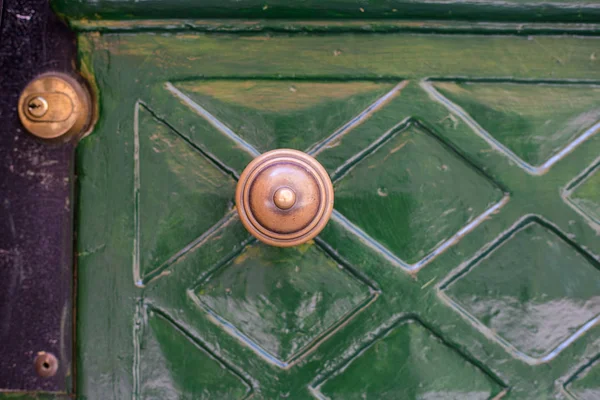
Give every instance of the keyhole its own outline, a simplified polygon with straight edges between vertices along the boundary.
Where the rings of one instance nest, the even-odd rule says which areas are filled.
[[[39,96],[34,98],[29,101],[27,110],[30,115],[34,117],[39,118],[43,116],[47,113],[48,109],[48,102],[43,97]]]

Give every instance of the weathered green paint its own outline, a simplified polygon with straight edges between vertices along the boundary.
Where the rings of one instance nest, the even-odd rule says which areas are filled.
[[[461,399],[489,399],[502,394],[505,390],[500,385],[449,347],[418,322],[407,320],[395,325],[380,338],[376,339],[368,348],[331,377],[329,377],[315,388],[315,393],[321,393],[331,399],[412,399],[448,398]]]
[[[566,389],[576,400],[594,400],[600,397],[600,365],[597,359],[587,365],[575,375],[573,380],[567,384]]]
[[[579,251],[568,239],[563,237],[544,221],[530,217],[524,219],[502,237],[489,249],[468,265],[453,281],[449,287],[444,287],[444,294],[462,311],[477,318],[483,331],[497,336],[519,356],[533,363],[539,363],[551,358],[554,352],[589,321],[596,319],[600,310],[600,276],[597,263],[584,252]]]
[[[584,172],[581,177],[575,180],[573,185],[568,190],[567,198],[573,205],[576,209],[580,210],[582,215],[591,219],[596,223],[600,225],[600,173],[598,173],[600,165],[600,158],[599,162],[591,168]]]
[[[336,18],[403,18],[516,21],[598,21],[600,9],[598,0],[574,0],[570,2],[562,0],[475,0],[471,1],[453,0],[448,1],[440,0],[324,0],[289,1],[285,0],[246,0],[242,1],[226,0],[147,0],[141,3],[134,0],[53,0],[54,6],[58,11],[76,19],[87,19],[178,18]]]
[[[259,355],[269,362],[286,367],[292,364],[317,342],[375,298],[375,293],[370,293],[369,286],[353,277],[312,241],[290,249],[271,247],[264,244],[252,244],[208,277],[197,287],[193,289],[195,299],[224,325],[230,324],[236,327],[234,334],[244,343],[253,347]]]
[[[189,340],[188,336],[165,317],[150,309],[146,311],[148,315],[140,335],[140,367],[138,371],[138,388],[141,398],[161,400],[166,399],[215,399],[244,398],[251,393],[251,386],[241,377],[228,369],[211,355],[199,344]]]
[[[158,269],[181,249],[208,230],[231,208],[235,189],[235,180],[215,165],[192,145],[161,121],[157,119],[143,105],[137,104],[136,111],[137,127],[134,138],[137,156],[134,166],[139,177],[136,181],[136,228],[139,232],[139,240],[136,244],[135,255],[140,268],[136,273],[136,281],[141,281]]]
[[[597,366],[591,362],[600,355],[600,289],[597,169],[600,144],[597,125],[600,40],[596,36],[483,35],[476,33],[447,35],[405,33],[284,33],[264,32],[240,34],[188,32],[79,34],[81,69],[94,80],[100,98],[100,118],[94,132],[80,143],[77,160],[79,183],[77,240],[78,254],[77,391],[85,399],[164,398],[427,398],[473,398],[548,399],[597,392]],[[285,145],[312,153],[333,176],[337,208],[330,223],[315,241],[291,250],[270,248],[253,241],[236,217],[232,201],[235,181],[247,163],[260,152]]]
[[[534,34],[554,34],[597,35],[600,31],[600,26],[596,23],[559,23],[493,22],[487,21],[483,22],[452,20],[448,21],[387,19],[333,20],[262,19],[258,20],[234,19],[187,19],[152,20],[148,19],[120,20],[93,19],[70,19],[66,22],[76,31],[106,32],[182,32],[186,31],[243,33],[267,31],[276,32],[344,33],[352,32],[375,33],[411,32],[420,33],[468,33],[507,34],[523,36]]]
[[[390,138],[380,147],[354,165],[345,166],[349,171],[342,175],[335,184],[335,194],[336,210],[392,253],[405,268],[414,269],[420,268],[440,245],[446,242],[466,225],[499,206],[504,196],[501,190],[475,168],[432,134],[421,127],[411,124],[399,131],[392,129]]]
[[[323,140],[390,90],[394,85],[388,82],[317,82],[258,80],[216,80],[208,81],[174,83],[174,87],[221,121],[226,121],[229,128],[255,148],[262,152],[279,148],[291,148],[303,151],[308,150],[312,144]]]
[[[537,167],[542,165],[583,132],[593,127],[600,119],[600,86],[592,85],[517,85],[509,83],[489,83],[481,82],[451,83],[439,82],[433,86],[448,99],[460,107],[498,142],[528,164]]]
[[[155,69],[169,69],[168,80],[173,81],[189,80],[200,77],[208,78],[247,77],[253,78],[340,79],[361,79],[370,80],[435,77],[447,77],[457,73],[467,77],[496,79],[567,80],[597,81],[600,77],[598,52],[599,42],[597,37],[574,37],[534,36],[530,37],[500,36],[483,37],[478,35],[455,36],[449,35],[353,34],[323,35],[258,33],[253,35],[236,35],[201,33],[166,33],[159,34],[108,34],[95,41],[93,50],[112,56],[111,67],[120,65],[138,69],[138,75],[144,78],[145,84],[163,82],[166,77]],[[136,86],[136,81],[130,81],[126,86]]]

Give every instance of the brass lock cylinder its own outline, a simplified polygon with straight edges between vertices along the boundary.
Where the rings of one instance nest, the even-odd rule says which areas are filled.
[[[85,133],[91,126],[93,113],[91,97],[88,90],[82,84],[72,77],[63,73],[52,72],[41,75],[30,82],[20,95],[18,106],[18,112],[21,122],[27,131],[36,136],[43,139],[55,139],[61,137],[68,140],[75,136]]]

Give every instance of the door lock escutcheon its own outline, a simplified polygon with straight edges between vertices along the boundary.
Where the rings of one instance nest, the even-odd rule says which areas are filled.
[[[19,99],[18,112],[22,124],[31,134],[44,139],[53,139],[61,137],[67,140],[72,137],[86,132],[91,125],[93,113],[91,97],[86,87],[69,75],[54,72],[41,75],[30,82],[23,91]]]

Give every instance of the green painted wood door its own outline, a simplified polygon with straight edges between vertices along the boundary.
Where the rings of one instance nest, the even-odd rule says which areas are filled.
[[[204,15],[199,5],[186,14],[185,2],[136,4],[123,1],[120,12],[107,3],[62,1],[57,6],[77,32],[81,70],[98,92],[99,118],[95,131],[78,144],[76,392],[81,399],[600,399],[600,134],[600,26],[594,24],[598,2],[582,3],[580,16],[556,13],[553,2],[533,12],[521,1],[506,1],[514,15],[492,2],[481,7],[481,15],[501,22],[366,20],[412,10],[406,1],[372,11],[367,4],[337,11],[365,20],[182,20]],[[261,153],[278,148],[300,149],[316,157],[330,173],[335,189],[335,211],[325,230],[313,241],[294,248],[280,249],[261,244],[248,234],[237,217],[234,202],[235,183],[247,163]],[[288,17],[285,5],[265,2],[230,14],[253,19],[279,6],[279,16]],[[218,16],[217,7],[207,3],[205,15]],[[322,18],[336,17],[335,10],[319,11]],[[294,13],[302,19],[311,8],[307,5]]]

